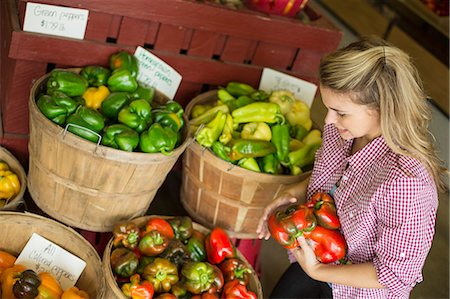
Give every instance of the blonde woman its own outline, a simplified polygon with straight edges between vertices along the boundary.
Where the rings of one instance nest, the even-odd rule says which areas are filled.
[[[419,76],[408,55],[401,50],[376,37],[369,37],[334,52],[323,58],[320,65],[320,91],[323,102],[328,110],[323,131],[323,144],[317,153],[314,167],[311,177],[287,191],[266,208],[258,226],[259,237],[267,239],[269,235],[266,224],[268,215],[279,206],[295,202],[302,203],[317,191],[333,194],[341,224],[341,231],[348,244],[347,259],[352,263],[343,265],[325,264],[318,262],[309,243],[302,236],[299,241],[301,246],[290,251],[296,262],[291,265],[272,291],[272,298],[408,298],[413,287],[422,280],[422,269],[433,239],[438,202],[437,189],[444,188],[442,180],[443,168],[436,154],[428,126],[431,115]]]

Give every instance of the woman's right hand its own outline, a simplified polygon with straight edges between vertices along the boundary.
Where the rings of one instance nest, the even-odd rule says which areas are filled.
[[[267,226],[267,221],[270,215],[279,207],[285,205],[292,204],[297,202],[297,200],[294,196],[287,192],[283,193],[265,208],[261,217],[256,231],[259,239],[263,239],[268,240],[270,237],[270,233]]]

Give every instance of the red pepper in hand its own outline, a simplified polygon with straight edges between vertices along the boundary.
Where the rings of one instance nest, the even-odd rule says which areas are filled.
[[[223,274],[225,282],[237,279],[243,284],[248,285],[252,271],[241,259],[237,258],[232,258],[226,260],[219,265],[219,267]]]
[[[153,230],[157,230],[158,231],[162,234],[166,236],[170,239],[174,238],[174,232],[169,222],[162,218],[158,217],[153,217],[148,220],[144,229],[142,233],[142,235],[144,235],[149,232]]]
[[[268,228],[273,238],[284,247],[288,249],[294,248],[299,246],[297,238],[305,232],[313,230],[316,226],[316,217],[315,217],[312,209],[304,205],[292,205],[283,210],[277,210],[269,216],[268,223]]]
[[[121,289],[123,293],[127,298],[136,299],[152,299],[154,294],[154,290],[153,286],[150,282],[145,280],[141,280],[140,276],[139,274],[135,274],[130,277],[130,283],[127,283],[123,285]]]
[[[315,216],[317,220],[317,224],[323,227],[330,229],[336,229],[340,228],[340,223],[336,212],[336,208],[332,197],[327,193],[322,192],[318,192],[313,195],[307,205],[313,207]]]
[[[311,240],[313,249],[316,256],[319,261],[323,263],[330,263],[335,262],[345,257],[347,246],[346,242],[344,238],[341,233],[337,230],[332,230],[319,226],[317,226],[313,231],[305,233],[305,238]]]
[[[215,227],[207,236],[205,240],[205,247],[208,261],[212,264],[218,264],[222,262],[226,258],[231,258],[235,256],[235,252],[234,247],[226,232],[220,227]]]
[[[257,299],[257,297],[255,293],[251,291],[247,290],[247,289],[246,285],[240,283],[239,280],[233,280],[231,281],[226,283],[224,286],[222,294],[222,299]]]

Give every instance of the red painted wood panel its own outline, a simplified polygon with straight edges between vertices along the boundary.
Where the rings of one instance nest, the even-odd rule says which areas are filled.
[[[23,166],[25,171],[29,170],[28,169],[29,154],[28,151],[28,135],[11,134],[5,133],[0,139],[0,145],[10,151],[18,160]]]
[[[306,76],[318,78],[319,75],[318,68],[320,61],[324,53],[306,50],[300,50],[294,63],[292,70],[297,73],[301,76]]]
[[[154,44],[154,50],[164,50],[169,51],[175,53],[179,53],[183,46],[184,45],[186,29],[182,27],[164,24],[160,24],[155,43]]]
[[[188,51],[188,55],[204,57],[208,58],[212,58],[218,41],[218,35],[214,33],[209,32],[200,30],[193,31],[192,39]]]
[[[89,14],[88,25],[86,29],[85,35],[85,39],[90,40],[95,40],[105,42],[109,32],[112,16],[108,14],[96,12],[90,12]]]
[[[229,37],[223,47],[223,51],[220,57],[224,61],[242,63],[251,60],[253,54],[256,48],[257,43],[254,41],[246,39],[231,37]]]
[[[283,46],[262,42],[261,41],[258,45],[253,58],[252,59],[252,64],[274,68],[282,69],[284,70],[289,68],[293,63],[297,48],[292,48],[287,46]]]
[[[140,45],[143,46],[147,33],[148,22],[144,20],[126,17],[124,17],[121,24],[119,34],[117,38],[117,43],[125,45],[134,46]]]

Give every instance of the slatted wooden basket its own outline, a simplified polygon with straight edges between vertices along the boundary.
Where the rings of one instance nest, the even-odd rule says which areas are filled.
[[[48,74],[38,80],[32,87],[29,101],[30,127],[28,189],[33,199],[40,209],[52,217],[66,224],[87,230],[100,232],[111,231],[115,223],[145,214],[160,187],[173,166],[184,151],[190,139],[185,128],[183,143],[167,156],[160,153],[154,153],[128,152],[96,144],[81,138],[69,132],[47,119],[39,110],[36,104],[37,95],[44,90]]]
[[[37,215],[30,213],[23,213],[7,211],[0,211],[0,250],[4,250],[16,256],[18,256],[32,235],[36,233],[63,248],[86,262],[86,267],[75,285],[89,294],[90,298],[105,298],[106,288],[106,281],[102,271],[102,267],[100,257],[90,243],[88,242],[80,235],[72,229],[53,220]]]
[[[6,200],[6,205],[0,208],[0,210],[15,210],[19,204],[23,201],[23,197],[25,192],[27,183],[26,174],[20,162],[16,158],[13,154],[3,147],[0,147],[0,161],[3,161],[7,163],[11,171],[16,174],[19,180],[20,184],[20,190],[18,194],[12,198]]]
[[[116,282],[111,268],[110,261],[110,257],[112,250],[112,243],[113,239],[112,238],[106,247],[103,255],[102,264],[103,270],[106,280],[108,290],[106,294],[106,298],[126,299]],[[252,269],[252,273],[248,287],[248,289],[252,291],[256,294],[258,299],[263,299],[262,287],[258,277],[254,269],[238,249],[237,251],[237,257],[244,261],[248,268]],[[140,227],[144,226],[151,217],[159,217],[168,218],[168,216],[149,215],[136,218],[132,220],[135,223]],[[210,230],[203,226],[197,223],[193,222],[194,229],[198,230],[206,235]]]
[[[232,237],[243,238],[257,238],[256,229],[264,208],[288,185],[299,182],[306,178],[311,172],[306,172],[299,175],[274,175],[254,172],[231,164],[219,158],[209,150],[201,147],[197,142],[193,142],[186,150],[183,156],[183,172],[180,198],[183,205],[191,217],[203,225],[210,228],[219,226],[227,230]],[[193,105],[209,103],[217,99],[217,91],[213,90],[202,94],[193,99],[186,108],[186,114],[189,115]]]

